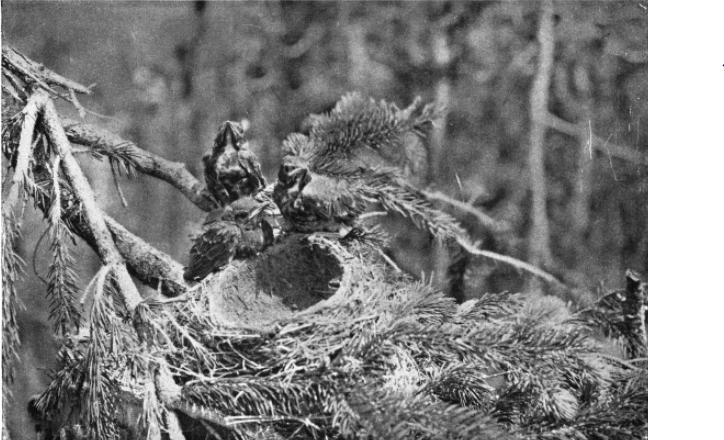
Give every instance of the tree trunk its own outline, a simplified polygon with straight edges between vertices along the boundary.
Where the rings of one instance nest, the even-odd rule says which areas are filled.
[[[452,59],[452,55],[448,37],[445,28],[438,28],[433,31],[432,40],[432,49],[435,67],[437,71],[441,73],[435,85],[435,101],[439,106],[449,109],[451,100],[451,83],[447,73]],[[440,122],[434,128],[431,134],[430,143],[430,153],[429,157],[430,165],[429,174],[428,178],[432,181],[437,180],[440,175],[441,167],[442,152],[445,142],[447,126],[447,114],[440,117]]]
[[[530,177],[530,185],[532,196],[532,224],[529,237],[529,259],[530,263],[537,266],[550,264],[551,260],[549,222],[547,217],[546,196],[547,196],[545,174],[545,142],[546,126],[543,121],[548,111],[549,90],[554,59],[554,46],[553,17],[554,9],[552,0],[546,0],[542,4],[538,34],[538,39],[540,47],[539,53],[538,70],[534,80],[530,96],[531,116],[531,123],[530,146],[528,162]]]
[[[578,123],[580,134],[578,138],[579,147],[577,161],[577,171],[571,205],[572,222],[576,241],[574,253],[577,257],[576,260],[580,262],[587,252],[586,237],[589,226],[589,209],[592,187],[594,157],[593,144],[593,102],[591,90],[591,83],[588,77],[588,72],[585,66],[578,64],[575,74],[577,88],[580,95],[580,117]]]

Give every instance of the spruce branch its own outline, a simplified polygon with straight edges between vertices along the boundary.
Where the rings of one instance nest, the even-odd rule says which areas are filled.
[[[109,368],[113,363],[115,354],[111,352],[111,345],[110,340],[116,320],[112,297],[106,289],[101,288],[94,297],[89,320],[90,343],[86,355],[84,366],[87,377],[84,382],[80,398],[83,414],[83,419],[87,421],[89,432],[92,438],[113,439],[117,436],[117,426],[112,417],[115,407],[117,392],[108,374],[112,374]]]
[[[61,209],[62,199],[60,188],[58,172],[60,160],[57,156],[53,168],[53,191],[50,208],[50,242],[52,261],[48,273],[47,297],[50,303],[50,311],[54,324],[54,330],[56,334],[63,335],[70,332],[74,326],[76,330],[80,327],[81,311],[78,302],[79,288],[74,259],[67,246],[67,241],[71,235],[62,219]]]
[[[24,261],[15,251],[16,242],[20,236],[20,224],[16,222],[14,212],[3,210],[2,217],[3,225],[1,237],[2,241],[2,324],[2,369],[3,391],[3,400],[8,389],[7,385],[13,380],[14,368],[14,361],[18,358],[17,349],[20,343],[17,315],[17,310],[21,305],[17,293],[16,287],[20,277],[23,273]]]
[[[104,212],[100,210],[117,248],[124,260],[131,274],[144,284],[159,290],[163,295],[178,296],[186,292],[188,287],[183,279],[183,266],[168,255],[155,248],[139,237],[128,230]],[[82,239],[98,254],[99,251],[93,232],[88,221],[80,208],[80,202],[64,179],[60,179],[61,199],[63,222],[67,229]],[[48,176],[35,176],[36,181],[30,188],[37,207],[48,217],[50,213],[51,199],[53,180]]]
[[[111,132],[90,124],[79,123],[71,120],[64,120],[63,127],[68,138],[72,142],[89,148],[91,154],[109,156],[112,164],[121,165],[128,169],[132,169],[167,182],[177,189],[192,202],[202,210],[207,211],[214,209],[216,205],[203,186],[186,168],[182,163],[170,161],[147,151]]]
[[[12,130],[11,126],[3,129],[3,149],[7,152],[12,151],[14,166],[15,169],[8,194],[3,201],[3,210],[14,209],[17,202],[21,197],[27,178],[27,174],[33,149],[33,139],[37,120],[43,104],[43,96],[38,92],[31,95],[23,109],[17,116],[18,120],[13,123],[21,125],[16,148],[6,144],[12,143],[12,136],[4,130]]]
[[[351,93],[342,97],[333,110],[327,114],[318,116],[313,119],[310,136],[320,155],[334,154],[349,155],[360,154],[359,148],[370,148],[379,152],[383,155],[393,154],[402,147],[403,138],[406,133],[413,133],[424,137],[441,111],[431,104],[421,107],[421,99],[417,99],[407,108],[401,111],[395,104],[389,104],[384,101],[377,102],[372,99],[365,99],[358,93]]]
[[[11,158],[14,162],[15,168],[8,192],[2,201],[2,216],[3,228],[2,232],[3,308],[3,347],[2,351],[3,383],[7,385],[13,379],[13,361],[17,356],[17,348],[20,343],[16,312],[20,304],[17,294],[16,285],[23,272],[24,262],[15,251],[15,245],[20,236],[22,212],[16,212],[18,202],[25,199],[24,191],[28,182],[28,169],[32,152],[33,137],[41,103],[39,94],[32,94],[21,112],[15,116],[10,125],[3,124],[2,142],[4,152],[8,153],[12,151]],[[13,149],[14,137],[11,131],[20,131],[17,135],[17,145]]]
[[[6,70],[19,78],[27,84],[31,84],[36,85],[47,92],[73,103],[70,93],[66,95],[61,94],[54,90],[51,86],[57,86],[69,92],[87,94],[91,93],[90,89],[64,77],[54,72],[41,64],[31,60],[10,46],[2,44],[2,60],[3,74],[10,77]]]
[[[498,232],[505,230],[505,226],[467,205],[435,192],[421,191],[409,183],[397,169],[405,164],[408,153],[405,145],[410,136],[417,138],[426,136],[442,111],[433,104],[422,106],[419,98],[403,111],[395,105],[363,98],[355,92],[342,97],[333,110],[326,114],[310,116],[310,136],[294,133],[284,141],[283,148],[288,155],[289,167],[307,166],[310,180],[306,187],[310,199],[316,198],[331,211],[329,216],[335,217],[336,213],[354,211],[368,202],[380,204],[384,211],[398,214],[411,220],[414,225],[440,240],[463,261],[469,256],[489,258],[512,266],[542,279],[563,290],[567,287],[552,275],[533,265],[512,257],[478,249],[455,218],[435,207],[431,201],[436,199],[475,214],[481,223]],[[283,200],[283,185],[278,184],[279,200]],[[319,187],[327,189],[324,195],[319,194]],[[456,267],[450,266],[451,274]],[[333,188],[340,194],[333,194]]]
[[[116,279],[119,284],[123,295],[126,308],[132,313],[135,309],[136,305],[141,302],[141,298],[125,267],[124,261],[117,249],[100,210],[96,206],[93,192],[80,167],[72,155],[70,143],[64,131],[59,117],[49,95],[41,95],[44,127],[49,139],[54,146],[61,161],[62,167],[73,191],[80,202],[83,215],[87,220],[96,243],[101,261],[107,265],[117,265],[121,268],[116,272]]]

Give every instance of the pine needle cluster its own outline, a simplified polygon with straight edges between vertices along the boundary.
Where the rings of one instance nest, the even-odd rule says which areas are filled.
[[[595,338],[593,329],[561,306],[545,308],[517,294],[491,294],[459,305],[424,283],[415,282],[371,258],[365,243],[353,239],[343,243],[321,234],[307,237],[311,245],[333,254],[346,272],[335,295],[314,307],[273,325],[268,332],[218,325],[208,311],[208,292],[201,292],[173,308],[149,308],[152,327],[147,345],[134,338],[131,324],[104,302],[94,305],[89,346],[105,347],[105,351],[79,350],[61,355],[54,381],[37,406],[45,412],[60,408],[82,408],[89,402],[101,402],[98,414],[79,412],[74,420],[102,438],[113,438],[114,431],[102,432],[90,422],[104,419],[107,408],[122,399],[125,405],[157,410],[139,411],[142,426],[164,425],[162,412],[176,410],[195,420],[207,434],[228,438],[411,438],[638,439],[646,436],[647,388],[646,371],[625,360],[603,355],[601,342]],[[147,390],[163,364],[172,373],[176,392],[165,404]],[[111,421],[120,434],[130,429],[115,418]],[[94,336],[94,324],[106,330]],[[99,377],[89,376],[88,371],[104,372]]]
[[[351,93],[342,97],[330,113],[316,116],[311,120],[310,139],[315,146],[316,153],[320,156],[336,154],[351,156],[360,155],[366,147],[378,152],[384,156],[390,156],[403,149],[406,134],[411,133],[421,136],[426,136],[435,121],[439,117],[441,110],[432,104],[422,105],[419,97],[408,108],[400,109],[393,103],[388,103],[383,100],[378,102],[372,99],[364,99],[359,93]]]
[[[15,246],[20,234],[19,225],[15,220],[14,212],[3,210],[2,215],[3,226],[2,231],[2,284],[3,288],[2,311],[2,368],[4,385],[13,381],[14,363],[17,357],[17,348],[20,342],[18,330],[17,310],[20,305],[17,293],[17,283],[24,270],[25,263],[15,250]],[[2,399],[6,397],[4,391]]]
[[[343,96],[330,113],[313,116],[310,120],[309,136],[297,133],[290,135],[284,143],[283,148],[288,155],[287,162],[296,166],[306,167],[311,175],[345,182],[346,196],[356,201],[345,205],[378,205],[386,211],[398,214],[408,218],[418,227],[428,231],[435,237],[449,241],[457,237],[465,237],[464,231],[452,217],[436,209],[424,194],[409,183],[400,170],[409,158],[407,147],[413,139],[426,137],[443,110],[432,104],[422,105],[421,100],[417,98],[408,108],[400,109],[394,104],[361,97],[357,92]]]

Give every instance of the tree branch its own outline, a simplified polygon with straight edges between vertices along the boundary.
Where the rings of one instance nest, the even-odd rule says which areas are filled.
[[[499,221],[491,217],[468,203],[463,202],[450,197],[443,193],[438,191],[423,191],[423,193],[427,198],[440,201],[450,205],[467,213],[474,215],[482,225],[495,232],[501,232],[510,230],[510,225],[504,222]]]
[[[465,251],[474,256],[480,256],[505,263],[519,269],[523,270],[544,280],[551,284],[561,288],[567,289],[566,286],[552,275],[529,263],[509,256],[500,254],[490,251],[478,249],[470,243],[464,240],[458,239],[457,242]]]
[[[22,111],[23,120],[21,126],[21,130],[18,142],[17,154],[15,168],[8,195],[4,201],[4,210],[12,210],[20,196],[21,189],[25,183],[26,175],[32,150],[32,142],[37,120],[42,104],[42,98],[39,94],[35,93],[31,95]]]
[[[187,291],[188,287],[183,278],[183,266],[168,255],[155,248],[139,237],[129,231],[105,213],[104,218],[118,249],[131,272],[135,277],[148,286],[159,289],[164,294],[170,296],[177,296]]]
[[[54,105],[49,95],[43,91],[37,91],[43,111],[43,121],[48,137],[57,150],[62,166],[75,195],[81,203],[82,212],[87,221],[97,247],[97,251],[104,265],[112,267],[126,307],[129,312],[133,313],[142,299],[128,272],[123,258],[116,247],[101,211],[96,205],[94,194],[78,163],[72,155],[70,142],[66,136]]]
[[[138,171],[167,182],[177,189],[193,203],[202,210],[209,211],[217,206],[201,183],[188,171],[182,163],[170,161],[147,151],[111,132],[98,127],[69,120],[63,120],[63,127],[68,138],[71,142],[88,147],[101,146],[99,153],[108,155],[122,146],[125,154],[133,157]]]
[[[164,295],[175,297],[184,293],[189,289],[183,278],[183,266],[168,255],[152,246],[136,235],[132,233],[108,215],[101,211],[103,218],[118,251],[126,262],[126,267],[132,275],[145,285],[158,290]],[[98,246],[87,219],[80,212],[68,210],[64,212],[65,220],[74,225],[73,231],[82,239],[97,253],[99,252]],[[63,200],[64,205],[76,205],[72,202]]]
[[[41,64],[28,59],[11,47],[2,44],[3,75],[10,79],[28,84],[25,89],[35,84],[40,89],[28,97],[24,108],[14,173],[11,187],[3,205],[3,210],[12,209],[19,197],[32,152],[32,139],[37,119],[41,114],[50,140],[55,146],[74,193],[66,196],[78,198],[78,204],[71,200],[61,201],[69,206],[81,206],[83,210],[64,212],[67,222],[74,225],[73,230],[100,256],[103,263],[113,269],[129,310],[133,310],[141,299],[130,277],[129,272],[144,284],[160,290],[163,294],[177,296],[187,291],[188,287],[183,279],[183,267],[169,256],[158,250],[124,228],[95,205],[95,196],[82,171],[72,155],[74,151],[71,147],[69,137],[79,144],[91,146],[101,145],[106,152],[114,152],[119,145],[124,146],[126,154],[134,157],[140,171],[171,183],[203,210],[214,209],[214,203],[206,194],[201,185],[181,164],[168,161],[143,150],[112,133],[94,127],[66,121],[62,124],[48,93],[73,102],[78,107],[74,93],[92,93],[89,89],[50,70]],[[69,92],[70,96],[64,96],[52,89],[51,85],[62,87]]]
[[[538,62],[538,67],[530,93],[530,111],[532,123],[528,159],[528,167],[530,175],[530,189],[532,196],[531,220],[532,224],[529,235],[529,259],[535,265],[548,263],[552,260],[550,246],[550,231],[547,213],[547,189],[545,171],[545,144],[546,126],[540,119],[548,114],[549,94],[551,79],[551,73],[554,63],[555,38],[554,29],[554,8],[552,0],[544,0],[541,4],[537,37],[539,45]]]
[[[15,74],[25,79],[26,83],[39,85],[43,89],[48,92],[72,102],[72,97],[60,95],[48,85],[55,85],[67,89],[68,91],[86,94],[91,94],[90,89],[69,79],[65,78],[49,69],[43,65],[34,61],[30,60],[10,46],[2,44],[2,65],[7,68]]]
[[[593,134],[586,134],[586,137],[590,136],[595,148],[605,154],[609,154],[614,157],[639,165],[647,165],[647,157],[639,152],[627,147],[611,143]],[[577,138],[583,136],[579,127],[552,114],[547,112],[540,122],[555,130]]]

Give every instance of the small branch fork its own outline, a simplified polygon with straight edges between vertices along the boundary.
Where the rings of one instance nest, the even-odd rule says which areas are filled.
[[[216,207],[201,183],[180,163],[169,161],[144,150],[112,133],[93,126],[60,120],[51,97],[57,97],[73,103],[81,114],[83,109],[78,103],[76,93],[90,94],[91,90],[48,69],[41,64],[31,60],[10,46],[2,44],[3,77],[13,86],[5,89],[16,99],[25,101],[14,174],[3,204],[3,215],[10,215],[19,200],[25,198],[23,191],[34,146],[32,142],[38,119],[45,125],[49,137],[56,148],[75,195],[83,208],[83,214],[71,219],[80,235],[99,255],[104,264],[113,269],[131,311],[141,299],[127,272],[145,284],[158,289],[163,294],[177,296],[186,292],[188,287],[183,279],[183,266],[127,230],[96,206],[93,192],[73,156],[77,149],[71,148],[70,141],[88,147],[101,146],[100,153],[110,155],[118,148],[123,148],[126,155],[132,157],[139,171],[169,183],[180,191],[202,210],[208,211]],[[54,86],[68,93],[57,91]]]
[[[114,133],[92,125],[65,120],[62,125],[69,140],[74,143],[88,147],[103,147],[98,151],[102,154],[109,154],[118,149],[123,148],[125,155],[132,156],[139,171],[150,176],[155,177],[170,184],[177,189],[193,203],[204,211],[209,211],[217,207],[205,189],[203,184],[196,179],[185,167],[182,163],[170,161],[140,148],[135,144],[122,138]]]
[[[79,107],[75,93],[87,94],[91,94],[91,89],[66,78],[52,71],[41,64],[29,59],[10,46],[2,44],[2,66],[6,68],[23,80],[28,84],[33,84],[50,94],[61,98]],[[68,95],[61,94],[52,88],[53,84],[69,91]]]
[[[78,163],[72,155],[70,143],[66,135],[57,112],[50,96],[45,90],[37,90],[30,99],[36,98],[31,102],[37,102],[38,109],[42,116],[41,120],[49,139],[55,147],[63,169],[75,195],[81,203],[82,211],[90,229],[100,258],[103,264],[112,268],[126,307],[129,312],[133,313],[142,299],[126,267],[124,258],[119,252],[108,228],[103,214],[97,206],[94,194]]]

